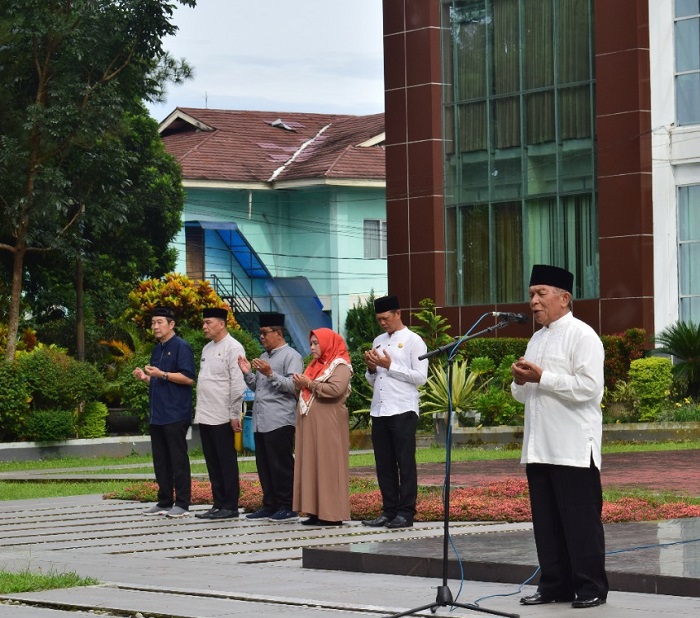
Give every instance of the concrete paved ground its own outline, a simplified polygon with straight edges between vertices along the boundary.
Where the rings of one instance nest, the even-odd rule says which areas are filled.
[[[33,618],[71,618],[87,616],[206,618],[289,616],[295,618],[385,616],[434,602],[441,579],[309,569],[302,568],[302,549],[309,546],[374,543],[382,552],[382,542],[439,538],[443,532],[441,523],[426,523],[404,530],[364,529],[357,521],[340,527],[310,529],[297,523],[278,524],[249,522],[243,519],[209,523],[192,517],[176,520],[143,516],[144,505],[120,501],[103,501],[99,495],[24,501],[0,502],[0,568],[13,570],[72,571],[97,578],[102,584],[94,587],[5,595],[0,602],[0,617]],[[534,589],[510,584],[451,580],[448,587],[461,603],[479,603],[479,608],[534,618],[580,615],[566,604],[531,607],[520,606],[516,599]],[[665,595],[614,592],[603,607],[585,610],[585,616],[678,618],[700,615],[700,599]],[[529,528],[529,524],[485,524],[454,523],[450,529],[456,539],[478,532],[481,538],[489,537],[497,547],[506,535]],[[436,615],[466,616],[484,613],[470,608],[451,611],[441,606]]]

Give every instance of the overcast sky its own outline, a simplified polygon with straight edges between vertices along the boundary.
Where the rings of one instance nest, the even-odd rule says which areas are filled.
[[[179,86],[169,86],[166,104],[148,106],[151,114],[160,122],[176,107],[205,107],[223,109],[371,114],[383,111],[382,6],[381,0],[198,0],[197,7],[192,9],[178,5],[174,18],[179,30],[176,36],[165,39],[165,48],[177,58],[185,58],[194,69],[194,78]]]

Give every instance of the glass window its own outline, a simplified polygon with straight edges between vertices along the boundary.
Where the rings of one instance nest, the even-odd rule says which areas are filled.
[[[678,125],[685,125],[700,124],[700,72],[687,74],[676,76],[677,115]]]
[[[675,7],[676,17],[684,17],[697,14],[700,14],[700,0],[675,0]]]
[[[675,32],[676,72],[681,73],[700,69],[700,18],[697,17],[693,18],[676,21]]]
[[[676,120],[678,125],[700,124],[700,4],[700,0],[686,1],[677,0],[675,6],[676,10],[675,32],[674,30],[675,44]]]
[[[597,213],[594,170],[595,149],[592,66],[592,0],[443,0],[443,88],[445,135],[454,136],[454,147],[445,148],[446,238],[447,253],[446,298],[458,305],[526,301],[529,270],[533,263],[545,262],[569,268],[576,274],[579,299],[598,295]]]
[[[386,240],[387,242],[386,227],[386,220],[365,219],[363,223],[364,251],[364,259],[375,259],[386,258],[387,253]]]
[[[678,214],[678,228],[679,250],[678,254],[679,270],[679,291],[680,319],[685,321],[700,322],[700,185],[679,187]]]

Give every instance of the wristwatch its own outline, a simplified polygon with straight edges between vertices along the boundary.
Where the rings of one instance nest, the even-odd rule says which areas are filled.
[[[162,378],[164,381],[168,381],[168,372],[164,372]]]

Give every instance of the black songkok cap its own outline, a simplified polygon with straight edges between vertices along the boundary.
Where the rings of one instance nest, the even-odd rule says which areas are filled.
[[[377,314],[386,312],[391,311],[399,310],[400,306],[398,298],[395,296],[385,296],[383,297],[377,298],[374,302],[375,313]]]
[[[284,327],[285,319],[284,314],[278,313],[270,312],[268,313],[263,313],[259,314],[259,327]]]
[[[217,318],[226,321],[228,317],[228,310],[221,308],[204,308],[203,311],[203,318]]]
[[[574,275],[567,270],[555,266],[545,265],[533,265],[529,286],[542,285],[547,285],[565,290],[571,294],[573,290]]]
[[[158,306],[154,308],[153,312],[152,317],[164,317],[170,320],[175,320],[175,314],[173,310],[169,307]]]

